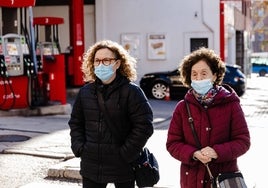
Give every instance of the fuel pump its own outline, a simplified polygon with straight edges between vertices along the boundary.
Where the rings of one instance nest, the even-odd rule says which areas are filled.
[[[34,23],[36,43],[36,53],[38,58],[42,63],[42,71],[38,72],[39,77],[45,78],[45,86],[46,84],[49,103],[55,104],[56,103],[62,104],[66,104],[66,94],[65,61],[65,55],[60,53],[60,49],[58,31],[58,25],[64,23],[63,18],[55,17],[34,17]],[[43,41],[40,40],[42,33],[43,35]]]
[[[26,44],[25,43],[25,39],[23,39],[23,37],[17,34],[8,34],[1,37],[2,45],[2,53],[4,57],[4,65],[6,70],[5,75],[6,76],[16,76],[23,75],[24,73],[23,54],[23,50],[22,43]]]
[[[2,24],[0,28],[0,87],[0,110],[6,110],[39,106],[47,104],[46,90],[39,86],[43,83],[43,80],[36,81],[37,80],[37,73],[42,70],[42,63],[36,59],[35,44],[33,20],[32,8],[35,4],[35,0],[19,0],[12,1],[0,0],[0,17],[2,20]]]
[[[8,48],[13,49],[17,48],[18,53],[9,54],[7,49],[4,53],[3,44],[0,47],[1,52],[0,57],[0,110],[7,110],[16,108],[35,107],[53,104],[66,104],[66,77],[71,86],[80,86],[84,84],[82,77],[81,67],[82,55],[84,51],[84,39],[83,0],[69,0],[70,20],[71,25],[70,30],[70,43],[71,49],[69,54],[62,54],[60,48],[58,38],[58,25],[64,22],[62,18],[44,17],[39,20],[35,17],[35,25],[31,7],[35,5],[35,0],[0,0],[0,19],[2,19],[0,30],[0,37],[1,43],[16,43],[14,44],[7,44]],[[38,28],[35,34],[34,26],[37,28],[44,26],[47,31],[51,28],[51,33],[45,31],[46,39],[42,43],[39,37]],[[7,37],[14,34],[18,35],[12,40]],[[17,46],[20,42],[23,47]],[[6,99],[13,99],[10,102]]]
[[[2,96],[0,102],[0,109],[5,110],[16,108],[24,108],[28,106],[28,96],[27,98],[28,90],[28,78],[24,76],[24,59],[23,54],[29,53],[27,45],[23,36],[16,34],[7,34],[0,37],[0,83],[1,87],[0,92],[0,96]],[[20,85],[23,86],[25,87],[20,87]]]

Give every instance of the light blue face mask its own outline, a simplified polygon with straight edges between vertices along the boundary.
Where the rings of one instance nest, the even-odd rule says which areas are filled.
[[[107,81],[108,80],[113,76],[114,72],[113,67],[115,64],[115,63],[113,64],[109,64],[111,65],[106,66],[102,64],[98,65],[97,67],[96,65],[94,72],[99,79],[103,81]]]
[[[206,79],[202,80],[192,80],[191,85],[194,90],[199,94],[204,95],[213,87],[213,85],[211,81],[211,79]]]

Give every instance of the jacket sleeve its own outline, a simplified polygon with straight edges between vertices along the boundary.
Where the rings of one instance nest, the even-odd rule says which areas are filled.
[[[128,118],[130,122],[132,127],[131,130],[124,143],[121,147],[120,150],[120,154],[125,161],[129,162],[129,163],[134,161],[138,158],[139,154],[142,150],[150,136],[153,134],[153,113],[150,105],[146,97],[141,89],[137,86],[133,87],[131,87],[129,94],[127,103],[128,107]]]
[[[235,159],[244,154],[249,150],[250,146],[250,136],[246,120],[242,109],[238,101],[233,104],[232,109],[231,115],[232,114],[231,122],[230,127],[231,125],[230,132],[230,141],[220,144],[214,145],[213,147],[217,153],[218,155],[218,159],[214,161],[218,163],[229,161]]]
[[[73,152],[76,157],[80,157],[83,149],[83,145],[85,141],[85,136],[84,131],[85,133],[84,124],[85,122],[84,115],[81,103],[81,91],[80,91],[77,96],[73,106],[70,119],[68,123],[70,128],[71,144],[71,148]]]
[[[187,114],[186,109],[185,103],[181,100],[177,105],[173,113],[172,119],[171,119],[167,137],[166,146],[167,151],[169,152],[172,157],[182,162],[183,163],[191,165],[196,165],[199,161],[195,161],[192,157],[194,152],[198,150],[198,149],[195,145],[195,141],[190,139],[192,134],[188,120],[188,117],[184,118],[185,114]],[[187,143],[186,141],[186,137],[188,137],[187,140],[192,142],[192,144]],[[184,128],[188,126],[188,129]],[[185,121],[187,118],[187,122]]]

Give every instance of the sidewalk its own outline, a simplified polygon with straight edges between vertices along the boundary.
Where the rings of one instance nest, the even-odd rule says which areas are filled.
[[[256,120],[253,117],[248,119],[249,121],[249,127],[252,139],[252,145],[250,150],[243,156],[239,158],[239,164],[241,171],[242,171],[249,188],[266,188],[266,169],[268,169],[267,163],[262,162],[265,160],[263,152],[266,148],[263,148],[263,143],[268,142],[267,136],[268,132],[268,128],[264,125],[265,120],[267,126],[267,118],[259,118],[257,122],[264,122],[254,127],[251,123]],[[162,188],[179,188],[179,170],[180,162],[174,159],[166,152],[165,145],[167,130],[156,130],[152,137],[148,140],[147,146],[156,156],[159,163],[160,173],[160,180],[155,187]],[[34,155],[46,157],[57,158],[61,157],[67,159],[72,156],[70,148],[68,146],[69,144],[62,145],[61,142],[69,140],[68,129],[63,131],[59,131],[52,134],[42,136],[38,138],[38,143],[44,143],[44,146],[40,145],[38,147],[34,144],[37,140],[34,140],[25,145],[17,145],[6,150],[7,153],[18,153]],[[48,173],[48,177],[62,177],[72,179],[80,179],[79,166],[80,161],[79,158],[72,158],[49,168]],[[22,187],[23,188],[34,188],[38,183],[38,187],[51,187],[46,184],[36,182]],[[56,143],[55,138],[60,138]],[[114,188],[111,184],[108,188]],[[54,144],[50,141],[54,139]]]
[[[248,89],[245,95],[241,98],[241,102],[250,130],[252,144],[250,150],[244,155],[238,159],[240,169],[242,172],[249,188],[267,188],[266,177],[268,166],[266,162],[266,148],[264,144],[268,142],[268,92],[267,77],[257,78],[248,79]],[[80,179],[79,170],[80,160],[74,157],[70,148],[70,142],[69,129],[66,127],[65,129],[33,138],[20,144],[12,145],[3,151],[6,153],[17,153],[63,159],[67,161],[61,162],[54,166],[51,166],[48,170],[48,177],[61,177],[73,179]],[[158,161],[160,170],[160,180],[155,187],[162,188],[179,188],[179,172],[180,162],[172,158],[166,150],[165,145],[167,134],[167,129],[162,130],[156,129],[153,135],[149,140],[146,146],[154,153]],[[21,188],[46,187],[54,187],[49,185],[36,182],[24,186]],[[169,121],[168,117],[166,117],[168,126]],[[114,188],[111,184],[108,188]]]
[[[154,186],[160,188],[179,188],[179,169],[180,163],[171,157],[168,152],[166,152],[165,144],[167,135],[167,130],[156,130],[152,137],[149,140],[146,145],[149,148],[150,152],[154,153],[157,159],[159,164],[160,174],[160,178],[159,182]],[[48,175],[52,177],[57,177],[76,178],[80,178],[80,176],[78,172],[79,168],[80,160],[77,158],[75,158],[59,164],[50,168],[48,172]]]
[[[58,159],[67,160],[56,165],[52,166],[48,169],[48,177],[52,177],[72,179],[82,179],[79,173],[80,167],[80,158],[72,158],[74,157],[70,148],[70,142],[69,129],[64,129],[66,130],[57,131],[50,134],[46,134],[41,136],[35,137],[25,142],[13,145],[4,150],[3,153],[10,154],[23,154],[44,157],[54,158]],[[167,130],[155,130],[154,134],[149,140],[146,145],[150,151],[154,153],[158,161],[160,170],[160,180],[155,187],[168,188],[178,188],[179,182],[179,162],[174,159],[166,152],[165,145],[166,138],[167,134]],[[22,188],[32,188],[36,186],[36,183],[27,185]],[[42,185],[41,183],[39,187]]]

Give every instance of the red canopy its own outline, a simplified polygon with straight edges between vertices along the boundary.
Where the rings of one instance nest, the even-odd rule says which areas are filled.
[[[25,7],[34,6],[35,4],[35,0],[1,0],[0,3],[0,7],[12,7],[10,8],[15,7],[13,8],[18,7]]]

